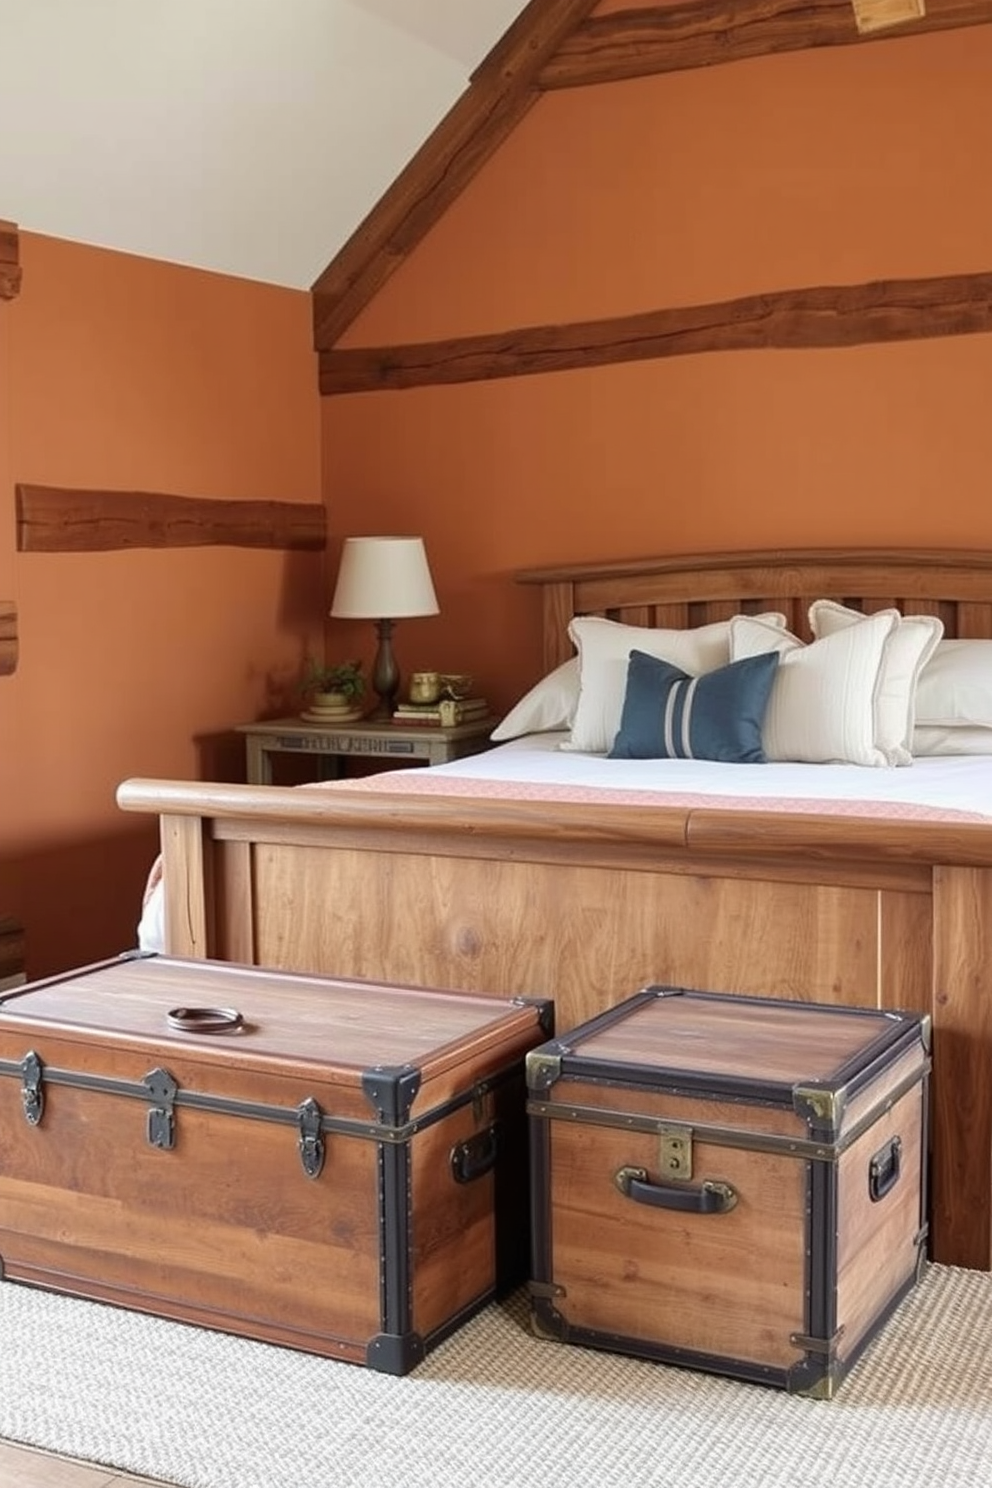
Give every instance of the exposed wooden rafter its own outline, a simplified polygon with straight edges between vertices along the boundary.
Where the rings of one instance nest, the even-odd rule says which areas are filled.
[[[222,500],[140,492],[70,489],[22,484],[15,486],[17,509],[17,550],[24,552],[71,552],[220,545],[256,548],[322,550],[326,545],[326,513],[322,503],[298,504],[275,501]]]
[[[540,72],[539,85],[547,89],[620,81],[647,75],[698,68],[808,48],[856,44],[908,35],[992,23],[992,0],[928,0],[926,15],[878,30],[860,31],[851,0],[712,0],[690,3],[618,12],[585,20],[571,31]]]
[[[590,19],[597,0],[532,0],[472,77],[470,86],[312,286],[315,348],[327,352],[503,141],[544,90],[630,79],[645,75],[715,65],[773,53],[897,38],[905,35],[992,23],[992,0],[929,0],[924,17],[874,30],[860,32],[851,0],[710,0],[617,12]]]
[[[21,270],[19,262],[19,236],[16,224],[0,219],[0,299],[12,299],[19,293],[21,282]]]
[[[992,272],[925,279],[883,281],[859,285],[787,290],[706,305],[654,311],[618,318],[554,326],[540,326],[419,345],[331,351],[320,354],[320,387],[323,395],[474,381],[714,351],[780,348],[821,348],[992,331]]]
[[[593,9],[597,0],[532,0],[474,73],[470,85],[312,287],[315,347],[330,348],[523,117],[540,95],[534,81],[537,75],[571,29]]]

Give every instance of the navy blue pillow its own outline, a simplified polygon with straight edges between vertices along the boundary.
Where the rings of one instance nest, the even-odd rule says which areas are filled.
[[[609,754],[609,758],[683,758],[746,763],[763,763],[762,726],[779,658],[775,651],[743,659],[697,677],[691,676],[669,663],[634,649],[629,656],[626,689],[620,727]]]

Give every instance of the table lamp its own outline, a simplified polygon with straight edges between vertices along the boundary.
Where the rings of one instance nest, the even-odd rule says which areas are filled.
[[[422,539],[418,537],[348,537],[344,543],[330,614],[335,619],[375,619],[378,642],[371,678],[372,686],[379,700],[372,716],[378,718],[392,716],[400,683],[400,674],[393,654],[391,637],[396,619],[437,614],[439,609]]]

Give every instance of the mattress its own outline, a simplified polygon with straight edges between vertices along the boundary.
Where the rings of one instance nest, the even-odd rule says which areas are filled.
[[[846,764],[805,764],[801,763],[729,764],[703,760],[627,760],[560,750],[565,733],[548,733],[516,739],[474,756],[430,769],[391,771],[360,779],[328,782],[305,788],[511,798],[690,806],[714,806],[747,809],[841,813],[890,819],[992,821],[992,756],[918,757],[910,767],[876,769]]]

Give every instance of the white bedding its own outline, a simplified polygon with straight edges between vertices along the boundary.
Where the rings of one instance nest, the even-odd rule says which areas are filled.
[[[631,760],[561,751],[558,746],[567,734],[548,733],[516,739],[465,759],[426,770],[388,772],[360,780],[329,782],[327,787],[400,791],[420,794],[475,793],[477,782],[493,783],[493,795],[592,800],[601,790],[638,796],[664,794],[674,805],[702,799],[786,810],[847,810],[850,814],[927,819],[992,820],[992,756],[952,756],[917,758],[911,766],[900,768],[871,768],[849,765],[788,763],[730,764],[699,760]]]
[[[612,760],[603,756],[564,752],[557,747],[566,734],[550,733],[518,738],[468,758],[434,768],[390,771],[361,779],[324,782],[319,789],[496,796],[506,798],[552,799],[593,802],[606,790],[611,800],[678,805],[720,805],[904,819],[973,822],[992,821],[992,756],[948,756],[917,758],[910,767],[877,769],[848,765],[784,763],[730,764],[688,760]],[[140,949],[151,951],[164,949],[163,893],[160,881],[148,896],[137,931]]]

